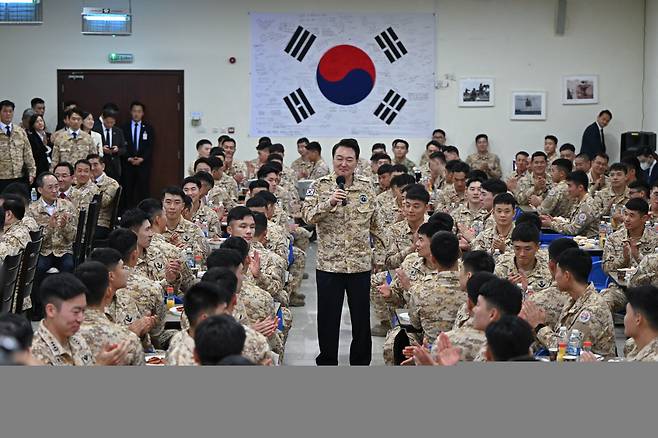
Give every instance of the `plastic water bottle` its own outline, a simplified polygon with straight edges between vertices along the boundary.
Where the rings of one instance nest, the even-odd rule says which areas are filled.
[[[649,233],[652,227],[651,223],[650,221],[646,221],[645,224],[645,233]]]
[[[568,341],[568,332],[566,327],[565,326],[561,326],[558,331],[558,342],[562,342],[567,343]]]
[[[36,188],[32,188],[31,191],[31,201],[33,202],[37,201],[37,192]]]
[[[193,252],[191,247],[188,247],[186,251],[186,261],[187,263],[190,268],[194,268],[195,266],[195,261]]]
[[[608,231],[608,225],[605,221],[601,221],[599,225],[599,245],[602,249],[604,247],[606,242]]]
[[[571,356],[580,357],[581,339],[581,335],[579,330],[573,329],[569,337],[569,340],[567,346],[567,355]]]
[[[204,221],[201,222],[201,226],[200,226],[205,238],[208,238],[209,234],[209,226],[208,222],[204,220]]]
[[[500,256],[501,255],[500,250],[496,248],[494,251],[493,256],[494,260],[497,261],[497,260]]]

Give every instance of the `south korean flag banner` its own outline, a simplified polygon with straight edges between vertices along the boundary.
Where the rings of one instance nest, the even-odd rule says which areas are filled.
[[[251,13],[252,48],[251,53],[251,116],[250,135],[255,136],[375,137],[394,136],[425,137],[435,125],[435,16],[430,14],[360,15],[348,14],[289,14]]]

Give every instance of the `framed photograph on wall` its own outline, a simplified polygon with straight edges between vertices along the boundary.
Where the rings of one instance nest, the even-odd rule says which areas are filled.
[[[562,93],[562,103],[565,105],[588,104],[596,104],[599,102],[598,87],[598,75],[572,75],[572,76],[563,76]]]
[[[459,78],[458,105],[461,107],[490,107],[494,106],[494,78],[472,78]]]
[[[541,92],[514,91],[512,93],[511,120],[546,120],[546,92],[541,91]]]

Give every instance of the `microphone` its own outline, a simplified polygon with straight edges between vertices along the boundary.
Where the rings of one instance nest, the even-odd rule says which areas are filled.
[[[338,176],[336,179],[336,184],[337,184],[339,189],[344,190],[345,188],[345,184],[346,180],[344,176]],[[342,205],[345,206],[347,205],[347,199],[343,199],[342,201]]]

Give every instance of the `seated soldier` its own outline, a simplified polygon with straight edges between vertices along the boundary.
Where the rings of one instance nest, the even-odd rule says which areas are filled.
[[[616,163],[610,166],[609,173],[609,185],[596,192],[594,200],[599,216],[609,216],[612,220],[615,228],[623,221],[622,208],[630,198],[630,193],[627,184],[627,174],[628,170],[627,166],[622,163]]]
[[[484,230],[484,225],[488,211],[483,209],[481,205],[481,186],[483,181],[478,178],[469,178],[466,183],[466,201],[454,210],[451,214],[454,218],[460,235],[465,234],[475,236]]]
[[[551,176],[553,184],[547,195],[537,210],[540,214],[544,214],[552,216],[561,216],[566,217],[571,213],[572,201],[568,194],[568,185],[566,181],[568,176],[572,170],[572,163],[568,160],[560,158],[553,161],[551,168]]]
[[[26,317],[13,313],[0,314],[0,337],[9,337],[15,339],[17,344],[17,348],[12,355],[12,362],[19,365],[34,366],[42,365],[44,364],[34,358],[31,351],[34,334],[31,322]]]
[[[475,141],[477,152],[468,156],[465,162],[473,169],[478,169],[484,171],[488,177],[495,178],[500,178],[502,174],[499,157],[495,154],[489,152],[489,142],[487,134],[480,134],[476,136]]]
[[[504,178],[505,179],[501,178],[506,184],[511,192],[516,192],[519,180],[527,175],[530,161],[530,155],[525,151],[520,151],[516,153],[514,162],[513,163],[513,171]],[[550,164],[551,160],[552,159],[548,158]]]
[[[453,325],[458,310],[464,300],[464,292],[460,290],[457,266],[460,252],[458,238],[453,234],[446,231],[440,231],[433,236],[430,245],[432,260],[435,270],[425,276],[421,282],[410,290],[409,307],[409,317],[414,328],[421,331],[418,341],[425,339],[435,339],[439,332],[449,330]]]
[[[403,220],[402,209],[402,190],[407,186],[415,184],[414,177],[405,173],[398,175],[392,174],[393,176],[390,183],[391,187],[390,190],[380,193],[376,198],[379,203],[381,212],[380,216],[383,222],[383,226],[386,228],[390,225]],[[376,253],[381,250],[376,247]]]
[[[644,226],[649,219],[648,205],[643,199],[630,199],[625,206],[623,227],[612,234],[606,239],[602,258],[604,271],[608,274],[616,273],[617,269],[637,267],[644,257],[655,253],[658,246],[658,236],[652,228]],[[616,312],[622,311],[626,304],[626,296],[619,286],[612,284],[607,288],[600,292],[610,307],[611,311]]]
[[[544,214],[540,216],[542,221],[542,226],[564,234],[575,236],[580,235],[592,238],[598,236],[598,227],[600,215],[594,200],[588,193],[588,184],[587,175],[581,171],[575,171],[570,173],[567,179],[569,196],[574,204],[571,214],[567,217],[554,217]]]
[[[582,335],[582,342],[592,341],[592,352],[608,357],[613,357],[615,350],[615,340],[613,320],[607,303],[587,280],[591,271],[592,264],[591,257],[587,252],[579,249],[568,249],[562,253],[558,261],[555,277],[558,288],[568,294],[570,298],[563,308],[558,323],[552,327],[546,326],[545,312],[535,304],[529,301],[524,302],[522,316],[533,327],[538,341],[548,348],[556,348],[559,342],[557,330],[562,326],[566,327],[569,333],[574,329],[578,329]]]
[[[533,225],[529,223],[521,223],[515,227],[512,233],[513,252],[509,252],[500,256],[496,262],[496,268],[494,273],[498,276],[509,280],[529,293],[547,288],[551,282],[551,274],[548,268],[548,261],[542,253],[538,253],[540,242],[540,231]]]
[[[540,206],[548,192],[552,187],[552,180],[547,173],[547,155],[541,151],[535,151],[531,157],[531,166],[532,172],[529,172],[519,180],[514,195],[520,206],[530,205],[536,207]]]
[[[628,184],[629,194],[629,198],[632,199],[636,198],[644,200],[645,202],[649,202],[650,196],[650,189],[648,185],[641,181],[637,180]]]
[[[258,270],[255,269],[251,272],[257,272],[253,279],[257,285],[271,294],[273,298],[284,306],[288,307],[289,298],[288,293],[284,288],[285,284],[285,275],[287,267],[287,262],[272,251],[266,248],[268,236],[267,219],[264,214],[256,212],[251,212],[255,225],[253,238],[250,243],[250,253],[254,261],[254,265],[258,266]]]
[[[503,315],[499,320],[489,324],[485,332],[487,349],[485,355],[486,361],[490,362],[499,361],[497,362],[534,360],[531,354],[530,348],[534,340],[534,335],[530,326],[525,320],[513,315]]]
[[[167,242],[184,250],[190,249],[194,256],[201,256],[202,260],[206,258],[209,252],[209,247],[202,231],[198,226],[182,217],[182,213],[185,206],[184,202],[185,194],[181,188],[171,186],[164,189],[162,199],[161,198],[166,218],[166,226],[162,234]]]
[[[220,364],[222,360],[230,356],[240,355],[244,348],[246,336],[243,326],[236,322],[232,316],[228,315],[216,315],[207,318],[201,323],[195,332],[194,341],[194,358],[196,363],[203,366]]]
[[[73,190],[74,166],[67,162],[60,162],[55,165],[53,172],[59,184],[59,192],[58,197],[73,202],[72,193],[73,195]]]
[[[658,288],[651,286],[644,286],[637,288],[629,288],[627,292],[627,297],[626,314],[624,320],[624,335],[632,339],[631,344],[633,348],[626,355],[625,361],[648,362],[654,362],[658,361]]]
[[[434,211],[442,211],[450,213],[466,201],[466,180],[470,170],[469,165],[460,161],[452,162],[448,161],[446,165],[446,170],[451,174],[452,180],[452,184],[446,184],[441,193],[434,202]]]
[[[207,159],[210,153],[212,146],[212,142],[207,139],[202,139],[196,142],[197,160],[202,158]],[[188,168],[188,176],[192,176],[198,171],[194,164]]]
[[[306,144],[307,156],[308,160],[311,165],[309,175],[308,173],[307,179],[315,180],[316,179],[329,174],[330,170],[329,168],[322,158],[321,153],[322,149],[320,143],[314,141]]]
[[[95,239],[105,239],[111,230],[109,228],[112,217],[115,198],[120,186],[118,182],[105,173],[107,156],[101,157],[96,154],[91,154],[86,157],[91,166],[91,172],[97,186],[102,196],[101,201],[101,208],[99,214],[98,223],[95,234]]]
[[[225,207],[231,209],[234,205],[230,205],[236,202],[239,194],[238,191],[238,186],[233,178],[224,172],[224,161],[223,156],[212,156],[208,159],[211,169],[211,174],[214,180],[214,185],[212,189],[215,191],[222,191],[225,193],[224,198],[230,201]]]
[[[22,221],[25,213],[25,206],[24,202],[19,196],[15,195],[3,194],[0,198],[0,261],[4,261],[7,256],[13,256],[18,254],[21,250],[25,250],[27,244],[31,242],[29,231]]]
[[[275,223],[271,220],[276,202],[276,197],[268,191],[258,192],[257,195],[248,199],[245,205],[253,212],[258,212],[264,214],[268,221],[267,225],[268,231],[267,248],[273,251],[287,262],[289,257],[290,235],[286,233],[285,228]]]
[[[432,194],[432,199],[434,199],[434,193],[437,193],[445,187],[446,179],[446,159],[445,154],[440,150],[429,155],[428,168],[429,174],[428,189]]]
[[[548,250],[548,266],[551,276],[551,284],[546,288],[539,290],[535,290],[527,293],[526,300],[533,302],[545,312],[546,318],[545,325],[553,327],[558,323],[562,310],[568,300],[569,296],[558,288],[555,279],[555,274],[558,260],[562,253],[568,249],[579,249],[578,245],[574,240],[567,238],[559,238],[550,243]]]
[[[32,348],[32,353],[35,359],[46,365],[65,366],[116,365],[124,363],[129,349],[128,341],[124,341],[118,344],[107,344],[95,357],[83,336],[78,333],[82,322],[87,305],[85,295],[86,289],[83,283],[70,273],[63,273],[50,276],[43,281],[39,291],[44,308],[45,317],[40,323],[35,333]]]
[[[221,237],[221,225],[217,214],[210,208],[201,202],[202,196],[201,190],[202,186],[201,179],[195,176],[184,178],[182,185],[183,192],[192,199],[191,216],[191,222],[200,227],[203,232],[205,237],[210,238],[217,238]]]
[[[87,307],[84,313],[84,319],[81,324],[78,334],[84,338],[91,350],[92,354],[96,356],[103,351],[106,345],[119,344],[126,341],[127,347],[127,353],[123,361],[117,365],[145,365],[144,351],[138,336],[126,328],[109,320],[105,313],[105,308],[110,305],[114,297],[115,291],[110,285],[108,269],[102,263],[94,261],[87,261],[76,268],[75,275],[86,287],[86,294]]]
[[[378,167],[376,172],[377,176],[377,181],[374,185],[376,190],[377,196],[389,190],[390,188],[392,176],[392,165],[385,163]]]
[[[76,162],[74,166],[74,170],[75,184],[71,191],[70,199],[71,201],[78,211],[83,210],[89,210],[89,205],[92,201],[94,196],[100,193],[99,188],[91,178],[91,163],[86,159],[81,159]]]
[[[459,277],[460,289],[465,292],[468,292],[467,288],[468,282],[473,275],[479,272],[493,273],[495,268],[495,262],[492,256],[488,252],[479,250],[480,251],[469,251],[462,256],[461,264],[459,272]],[[454,330],[464,326],[472,326],[472,308],[477,301],[477,295],[471,302],[467,294],[465,303],[462,305],[457,313],[452,329]],[[478,286],[476,291],[480,289]]]
[[[496,196],[493,201],[493,215],[495,223],[493,227],[486,229],[477,236],[472,242],[470,246],[470,250],[482,250],[487,251],[493,254],[498,253],[503,254],[513,249],[511,235],[514,228],[514,224],[513,220],[516,209],[516,200],[510,193],[503,193]]]
[[[486,212],[483,229],[493,227],[495,223],[493,216],[493,199],[499,194],[508,192],[508,187],[502,180],[496,179],[489,179],[482,182],[480,189],[480,208]],[[469,241],[476,237],[474,234]]]
[[[576,153],[575,152],[575,146],[569,143],[564,143],[559,149],[560,154],[560,158],[566,159],[572,162],[575,160]]]

